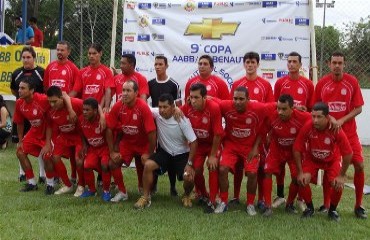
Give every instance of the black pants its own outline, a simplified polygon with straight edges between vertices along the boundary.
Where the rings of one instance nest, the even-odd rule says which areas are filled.
[[[17,130],[17,124],[13,122],[12,131],[12,142],[14,143],[18,143],[19,141]],[[24,135],[26,135],[26,134],[29,130],[31,126],[30,127],[30,123],[29,121],[25,119],[24,122]]]
[[[0,145],[4,144],[7,140],[7,139],[11,134],[11,132],[8,132],[1,128],[0,131]]]

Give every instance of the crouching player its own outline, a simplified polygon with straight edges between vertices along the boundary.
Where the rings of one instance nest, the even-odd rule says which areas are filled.
[[[323,169],[333,189],[331,196],[331,201],[328,216],[331,220],[339,221],[340,219],[336,209],[341,197],[345,180],[345,175],[352,157],[352,150],[348,140],[345,134],[341,129],[337,132],[330,130],[330,124],[328,116],[329,108],[327,104],[322,102],[317,102],[312,109],[312,120],[305,124],[299,133],[293,147],[293,153],[297,166],[298,176],[297,181],[303,188],[301,193],[307,205],[307,209],[303,213],[302,218],[311,217],[314,213],[314,209],[311,190],[309,184],[311,180],[316,178],[318,170]],[[305,158],[302,163],[302,154]]]

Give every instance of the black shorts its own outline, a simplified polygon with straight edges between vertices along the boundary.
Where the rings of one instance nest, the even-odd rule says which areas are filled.
[[[158,148],[156,153],[150,156],[150,159],[156,162],[159,166],[159,168],[155,172],[159,175],[163,175],[169,169],[173,169],[177,176],[178,181],[182,181],[183,180],[183,176],[184,170],[188,160],[189,152],[188,152],[174,156],[171,155],[164,150],[160,148]]]

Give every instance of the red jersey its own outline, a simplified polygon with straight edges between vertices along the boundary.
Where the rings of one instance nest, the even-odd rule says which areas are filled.
[[[264,104],[256,102],[248,102],[246,107],[246,111],[242,113],[237,112],[234,106],[233,101],[229,100],[223,100],[220,105],[222,115],[225,119],[226,124],[225,129],[224,148],[229,144],[233,147],[242,150],[246,150],[250,149],[253,145],[259,132],[263,122],[267,113],[264,109]]]
[[[34,32],[34,42],[30,44],[32,45],[30,46],[37,47],[42,47],[42,46],[41,42],[42,43],[44,38],[43,33],[39,28],[32,27],[32,28]]]
[[[250,100],[254,100],[255,101],[264,103],[267,102],[275,102],[274,97],[271,85],[268,81],[258,76],[255,80],[249,80],[245,77],[242,78],[234,82],[231,89],[231,100],[233,97],[234,92],[237,87],[242,86],[246,87],[248,90]]]
[[[287,75],[277,80],[274,87],[274,91],[275,101],[277,102],[279,98],[282,94],[288,94],[292,96],[294,100],[294,106],[297,107],[304,106],[311,110],[314,103],[313,97],[314,93],[314,86],[312,82],[308,79],[300,75],[298,80],[293,80]]]
[[[298,135],[294,144],[293,149],[305,154],[303,155],[314,162],[324,162],[341,161],[341,157],[352,153],[352,150],[348,140],[343,130],[340,130],[337,134],[328,128],[329,126],[324,130],[320,131],[316,129],[311,120],[303,126]]]
[[[149,96],[149,88],[147,79],[141,74],[137,72],[134,72],[133,74],[129,76],[123,74],[115,75],[113,81],[114,81],[114,85],[116,97],[116,102],[122,99],[122,89],[123,85],[126,81],[131,80],[135,81],[138,85],[139,89],[138,93],[138,97],[139,97],[144,94],[148,96]]]
[[[364,102],[359,84],[357,79],[353,76],[349,74],[344,73],[342,80],[338,81],[334,81],[331,73],[325,76],[317,83],[315,93],[315,101],[317,102],[321,101],[327,103],[329,107],[330,115],[337,119],[339,119],[343,117],[353,110],[353,109],[364,105]],[[343,124],[343,129],[347,136],[351,136],[355,134],[357,128],[355,119],[354,118],[350,120]]]
[[[113,75],[110,69],[101,63],[99,66],[95,68],[88,66],[80,70],[80,80],[74,85],[73,90],[78,92],[82,92],[82,99],[84,100],[90,97],[94,98],[100,103],[103,98],[105,93],[105,89],[110,87],[114,87],[113,80]]]
[[[49,64],[46,69],[44,75],[44,79],[43,83],[45,88],[49,88],[51,86],[56,86],[60,87],[63,92],[64,90],[67,94],[68,93],[73,89],[75,83],[80,81],[80,77],[79,70],[74,63],[68,60],[66,60],[68,61],[62,64],[58,61],[54,61]]]
[[[93,121],[89,121],[87,120],[81,115],[79,118],[79,127],[81,130],[83,135],[87,141],[90,147],[97,148],[104,146],[108,146],[107,145],[105,138],[105,131],[101,131],[100,122],[100,118],[99,114]]]
[[[221,112],[218,104],[212,101],[207,100],[204,109],[200,111],[196,110],[190,105],[186,104],[181,107],[181,109],[186,117],[190,120],[193,129],[197,137],[198,141],[198,145],[204,145],[211,146],[213,142],[214,135],[218,135],[223,136],[222,119]]]
[[[54,110],[56,109],[51,109],[49,110],[48,119],[48,126],[52,127],[54,136],[59,135],[65,137],[69,139],[73,138],[74,139],[80,138],[79,134],[77,130],[76,123],[70,123],[69,120],[69,115],[68,111],[66,107],[61,108],[63,109]],[[78,117],[82,114],[83,101],[80,99],[75,98],[71,98],[71,101],[72,107]]]
[[[50,107],[50,105],[47,99],[46,95],[41,94],[37,93],[33,93],[33,98],[31,102],[27,102],[23,99],[16,100],[15,112],[14,114],[13,121],[17,124],[23,123],[25,118],[31,123],[31,127],[28,133],[33,137],[39,139],[45,139],[46,117],[46,113]]]
[[[207,95],[213,97],[218,98],[222,100],[226,100],[230,99],[230,95],[228,87],[224,80],[214,75],[212,75],[207,78],[203,79],[199,76],[194,77],[189,80],[186,84],[185,89],[185,100],[187,99],[190,94],[190,88],[192,84],[197,83],[201,83],[205,85],[207,90]]]
[[[151,132],[156,130],[156,126],[150,109],[146,102],[141,99],[137,98],[134,107],[129,107],[120,101],[114,104],[110,112],[108,117],[107,122],[108,127],[114,130],[119,127],[123,133],[122,142],[128,147],[132,145],[135,146],[145,146],[149,144],[147,135]]]

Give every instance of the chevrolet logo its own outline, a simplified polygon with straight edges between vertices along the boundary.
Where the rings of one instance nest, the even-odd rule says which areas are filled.
[[[185,36],[194,35],[201,35],[202,39],[217,39],[221,40],[223,35],[235,35],[237,29],[240,24],[240,22],[222,22],[222,18],[214,18],[216,19],[208,18],[203,18],[203,19],[201,23],[190,23],[186,30],[184,34]]]

